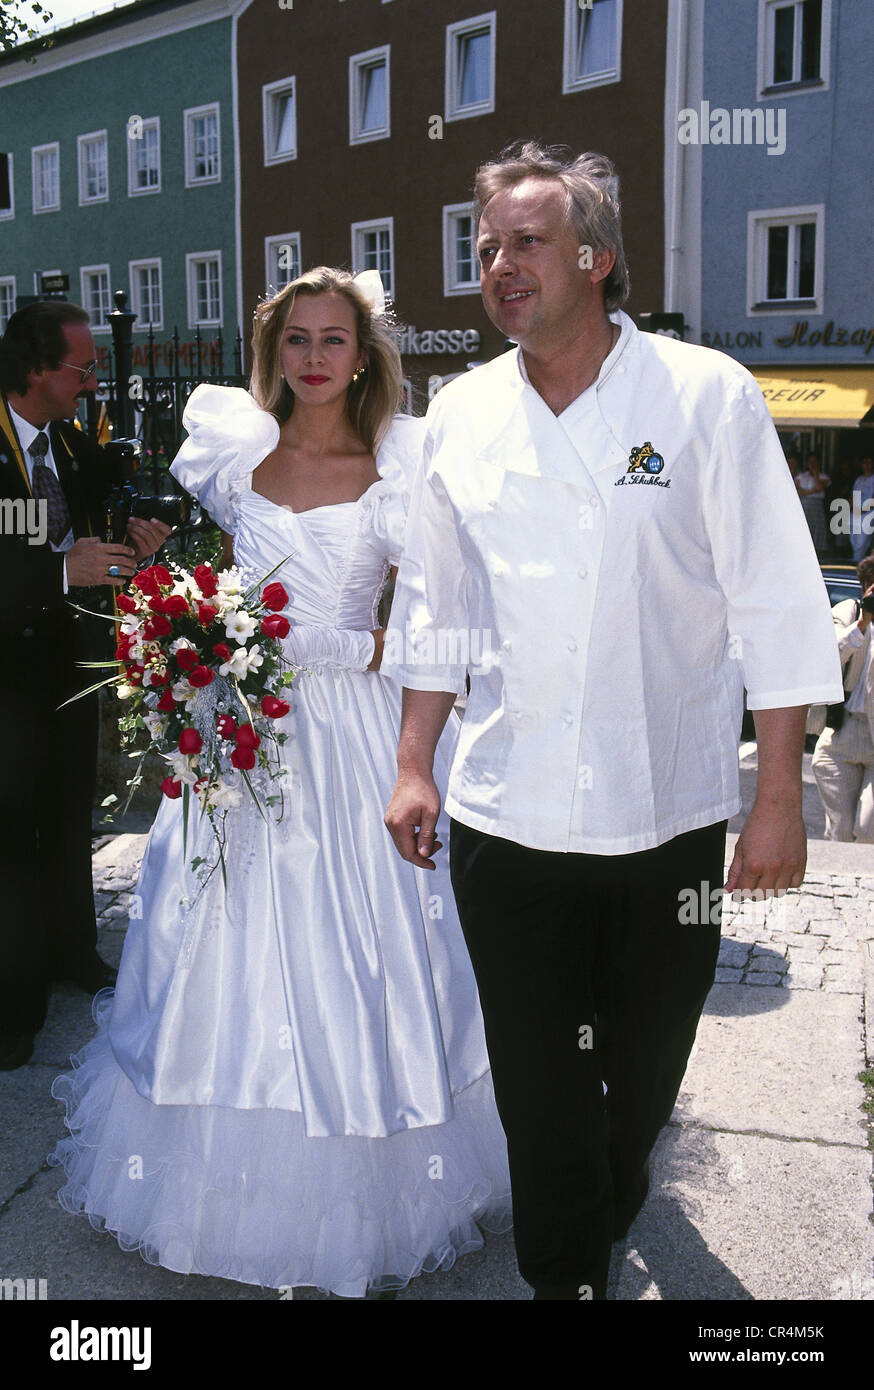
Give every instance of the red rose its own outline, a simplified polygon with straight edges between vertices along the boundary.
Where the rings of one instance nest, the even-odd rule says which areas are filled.
[[[217,614],[218,610],[211,605],[201,602],[198,606],[198,620],[201,625],[205,627],[210,626]]]
[[[194,568],[194,578],[201,592],[205,597],[209,597],[215,594],[218,589],[218,581],[210,565],[208,564],[201,564]]]
[[[196,729],[192,727],[187,727],[182,730],[179,737],[178,746],[179,751],[186,755],[190,755],[198,753],[202,747],[202,740],[200,735]]]
[[[187,600],[181,595],[172,595],[162,600],[163,604],[163,612],[172,618],[189,616],[189,605]]]
[[[214,675],[213,670],[202,665],[197,665],[189,672],[188,679],[191,685],[196,688],[201,688],[207,686],[212,682]]]
[[[182,793],[182,783],[169,776],[162,781],[161,788],[164,795],[171,799],[176,799],[180,797]]]
[[[129,653],[132,643],[132,639],[125,635],[120,635],[115,653],[116,659],[124,661],[128,658]]]
[[[221,738],[228,740],[234,738],[237,731],[237,727],[233,718],[227,714],[220,716],[217,722],[217,731]]]
[[[158,584],[166,586],[171,586],[173,582],[171,574],[163,565],[157,564],[150,567],[151,572]]]
[[[273,612],[262,618],[261,629],[269,638],[283,638],[287,636],[290,630],[290,624],[288,619],[280,613]]]
[[[143,673],[143,667],[135,666],[126,666],[126,675],[129,684],[137,686],[142,685]]]
[[[231,752],[230,759],[233,766],[241,770],[249,770],[254,767],[256,760],[256,754],[254,748],[246,745],[242,746],[238,746]]]
[[[177,650],[175,654],[177,662],[181,670],[188,672],[192,671],[196,667],[200,665],[200,656],[196,649],[184,647]]]
[[[165,612],[165,599],[159,595],[157,597],[151,598],[148,604],[148,607],[150,611],[156,614],[161,614]]]
[[[282,718],[289,713],[291,707],[289,703],[281,699],[267,694],[262,700],[261,705],[262,713],[267,717],[274,719]]]
[[[156,615],[144,624],[143,633],[145,639],[149,641],[153,640],[157,637],[166,636],[172,632],[172,625],[167,617],[160,615]]]
[[[119,593],[116,597],[118,607],[124,612],[130,614],[138,612],[138,607],[134,599],[123,593]]]
[[[163,711],[173,711],[176,707],[176,701],[169,689],[165,690],[157,704],[157,709]]]
[[[159,597],[160,593],[157,582],[151,570],[147,569],[142,571],[135,575],[131,582],[132,586],[138,589],[142,593],[150,597]]]
[[[213,650],[216,656],[225,662],[230,660],[231,654],[229,646],[225,643],[218,643],[213,646]]]
[[[246,747],[254,749],[260,745],[260,738],[249,723],[244,723],[238,728],[236,736],[236,740],[238,747]]]
[[[151,673],[150,680],[153,687],[160,687],[167,686],[170,681],[170,676],[168,672],[160,673],[153,670]]]
[[[273,581],[262,590],[261,601],[268,609],[276,611],[285,607],[289,601],[289,597],[283,586],[278,582]]]

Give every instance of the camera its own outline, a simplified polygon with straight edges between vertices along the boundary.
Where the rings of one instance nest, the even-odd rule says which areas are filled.
[[[870,615],[874,616],[874,595],[861,598],[861,609]]]
[[[106,498],[106,540],[121,543],[127,534],[127,520],[132,516],[148,520],[156,518],[172,528],[185,524],[190,518],[191,502],[187,495],[174,493],[159,495],[143,490],[140,486],[138,476],[141,467],[142,445],[136,438],[109,442],[104,448],[110,479],[116,479]]]

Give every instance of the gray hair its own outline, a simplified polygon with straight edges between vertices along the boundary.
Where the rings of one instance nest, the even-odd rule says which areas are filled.
[[[474,187],[474,222],[476,235],[483,210],[493,196],[527,178],[558,179],[567,193],[567,211],[581,245],[589,245],[595,250],[607,249],[615,254],[615,262],[604,283],[604,308],[609,312],[623,305],[630,294],[630,279],[622,241],[618,181],[613,163],[603,154],[588,152],[575,157],[567,146],[545,146],[535,141],[517,141],[505,148],[496,159],[482,164],[477,170]]]

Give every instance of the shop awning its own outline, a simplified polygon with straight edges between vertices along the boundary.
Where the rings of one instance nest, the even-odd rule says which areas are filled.
[[[751,368],[762,391],[775,424],[779,426],[834,427],[874,423],[874,366],[861,368],[821,367],[804,368],[778,367]],[[872,419],[864,420],[871,413]]]

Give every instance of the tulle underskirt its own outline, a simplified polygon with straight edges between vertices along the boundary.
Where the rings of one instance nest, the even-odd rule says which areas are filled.
[[[300,1113],[285,1110],[156,1105],[140,1096],[113,1056],[108,1029],[113,993],[105,990],[94,1001],[98,1035],[71,1058],[73,1070],[56,1078],[51,1094],[65,1102],[69,1137],[59,1141],[48,1162],[65,1168],[67,1181],[57,1195],[66,1211],[87,1214],[93,1228],[114,1233],[122,1250],[138,1250],[145,1260],[177,1272],[220,1277],[270,1288],[312,1287],[347,1297],[363,1297],[367,1290],[400,1289],[419,1273],[451,1268],[457,1257],[482,1247],[480,1227],[500,1233],[512,1225],[505,1137],[496,1116],[490,1072],[454,1097],[455,1118],[440,1125],[405,1130],[387,1137],[307,1137]]]

